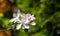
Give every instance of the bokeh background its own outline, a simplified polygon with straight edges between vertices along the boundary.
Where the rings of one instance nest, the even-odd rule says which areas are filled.
[[[36,21],[36,26],[32,26],[30,30],[30,31],[29,33],[27,29],[23,30],[24,29],[16,30],[15,30],[11,33],[13,33],[13,36],[60,36],[60,0],[14,0],[10,0],[12,4],[13,3],[15,2],[13,1],[17,2],[14,4],[16,4],[16,8],[17,6],[21,11],[21,13],[30,13],[34,15],[35,15],[36,18],[35,23]],[[7,4],[7,6],[8,6],[8,5]]]

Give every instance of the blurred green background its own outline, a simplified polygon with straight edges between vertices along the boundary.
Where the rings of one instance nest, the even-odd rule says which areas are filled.
[[[28,31],[27,33],[27,30],[19,29],[21,30],[14,30],[13,32],[13,36],[60,36],[59,33],[60,35],[60,0],[15,0],[11,0],[12,4],[14,1],[16,1],[16,7],[17,5],[18,9],[19,7],[23,14],[24,13],[29,13],[34,14],[36,18],[35,23],[36,21],[36,26],[32,26],[29,33]]]
[[[60,0],[16,0],[17,6],[17,7],[21,9],[23,13],[29,13],[34,14],[36,18],[35,23],[36,21],[36,26],[31,27],[31,28],[30,32],[25,32],[24,30],[20,30],[18,34],[18,36],[60,36],[59,33],[60,35]],[[16,35],[15,34],[15,36],[16,36]]]

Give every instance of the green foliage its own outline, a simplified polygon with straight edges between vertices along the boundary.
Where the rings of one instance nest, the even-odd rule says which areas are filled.
[[[17,1],[17,7],[20,8],[21,11],[22,11],[22,13],[31,13],[31,14],[34,14],[36,18],[35,22],[36,22],[36,26],[33,27],[32,26],[30,32],[27,33],[25,32],[20,31],[20,34],[22,33],[26,33],[27,34],[29,33],[30,35],[28,35],[28,36],[53,36],[53,35],[57,36],[58,34],[54,32],[58,32],[58,30],[60,30],[59,27],[60,27],[60,10],[59,9],[60,9],[59,5],[60,5],[59,3],[58,0],[16,0]],[[23,34],[18,36],[23,36]],[[57,29],[57,30],[56,29]],[[60,34],[60,33],[59,33]],[[24,34],[25,35],[25,34]],[[26,36],[27,36],[27,35]]]
[[[23,12],[21,13],[29,13],[34,14],[36,18],[35,23],[36,21],[36,26],[31,27],[30,31],[29,32],[25,32],[25,31],[21,29],[19,30],[14,30],[14,36],[58,36],[59,33],[60,35],[60,4],[59,0],[16,0],[17,7],[21,9],[20,10]],[[2,22],[2,21],[1,20],[1,22]],[[6,21],[5,22],[6,24]]]

